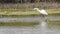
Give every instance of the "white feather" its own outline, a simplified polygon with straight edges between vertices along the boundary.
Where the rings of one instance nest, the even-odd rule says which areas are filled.
[[[49,14],[44,10],[43,9],[39,11],[41,12],[39,13],[47,15]]]
[[[36,10],[42,14],[44,15],[48,15],[48,14],[44,9],[40,10],[38,8],[34,8],[34,10]]]

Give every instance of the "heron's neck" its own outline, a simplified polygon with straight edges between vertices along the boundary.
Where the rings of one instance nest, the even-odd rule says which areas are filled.
[[[38,9],[36,10],[40,12],[40,10]]]

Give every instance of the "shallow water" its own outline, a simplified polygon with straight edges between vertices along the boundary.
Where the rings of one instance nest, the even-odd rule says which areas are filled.
[[[15,18],[8,17],[2,18],[0,18],[0,22],[8,22],[15,21],[26,22],[33,22],[42,21],[46,18],[49,20],[53,20],[54,21],[58,20],[59,21],[60,20],[60,16],[50,16],[46,17],[45,18],[43,17],[27,17]]]
[[[24,22],[22,21],[28,22],[32,22],[39,21],[40,23],[40,24],[35,26],[29,27],[19,27],[11,26],[13,27],[7,26],[0,26],[0,34],[60,34],[60,25],[56,25],[50,26],[52,25],[49,26],[44,20],[44,18],[40,17],[31,17],[19,18],[12,18],[8,17],[10,18],[0,18],[0,21],[3,22],[16,21],[20,21]],[[60,20],[60,19],[59,15],[58,17],[46,17],[50,20],[54,20],[52,21],[56,20]]]
[[[47,27],[47,25],[44,26],[38,25],[34,27],[10,27],[4,26],[6,27],[2,26],[0,28],[0,34],[60,34],[60,25],[59,27],[55,26],[51,27],[53,26],[49,27],[51,28]]]

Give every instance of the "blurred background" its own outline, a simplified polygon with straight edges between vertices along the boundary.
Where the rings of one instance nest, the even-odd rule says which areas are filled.
[[[13,10],[11,9],[18,10],[25,10],[23,9],[27,10],[25,9],[31,9],[36,7],[40,8],[49,9],[53,9],[57,8],[55,9],[60,8],[60,0],[0,0],[0,8],[1,10],[4,9],[6,10],[9,9]]]

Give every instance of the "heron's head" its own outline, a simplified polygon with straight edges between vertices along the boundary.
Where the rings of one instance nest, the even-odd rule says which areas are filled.
[[[39,8],[35,8],[32,10],[39,10]]]

